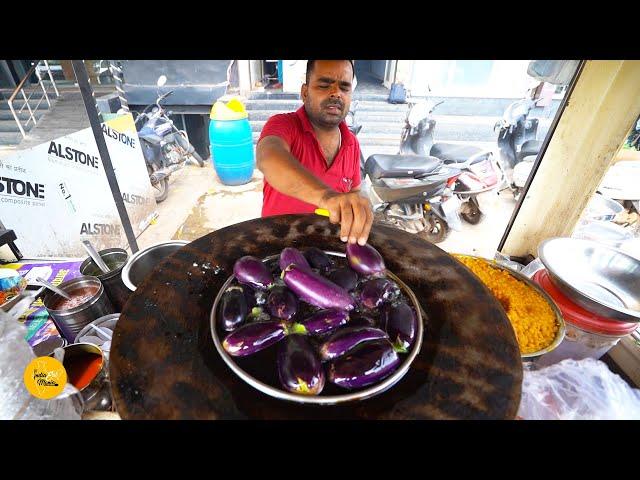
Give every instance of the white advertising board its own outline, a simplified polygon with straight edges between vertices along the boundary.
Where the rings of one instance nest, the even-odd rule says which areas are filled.
[[[20,152],[0,160],[0,219],[6,228],[14,230],[18,238],[16,244],[26,258],[75,258],[87,256],[80,241],[89,239],[97,250],[108,248],[127,248],[128,244],[91,128],[88,128]],[[102,124],[103,132],[122,196],[136,237],[140,235],[156,215],[156,202],[132,116],[128,114],[119,116]]]

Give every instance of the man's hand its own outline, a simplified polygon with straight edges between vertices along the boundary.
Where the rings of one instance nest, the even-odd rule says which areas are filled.
[[[343,242],[358,243],[363,246],[368,238],[371,228],[373,220],[372,206],[368,199],[362,196],[359,192],[341,193],[330,191],[323,196],[317,207],[329,210],[330,216],[330,222],[334,224],[341,223],[341,228],[340,237]]]

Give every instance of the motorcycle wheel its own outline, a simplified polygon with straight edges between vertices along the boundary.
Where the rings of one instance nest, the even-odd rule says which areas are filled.
[[[425,229],[416,234],[434,244],[442,242],[448,236],[449,230],[448,224],[431,212],[425,215]]]
[[[168,196],[168,191],[169,187],[168,182],[168,178],[165,178],[162,180],[153,187],[154,192],[154,196],[156,203],[160,203],[165,200]],[[147,169],[150,177],[153,173],[153,169],[147,164]]]
[[[482,215],[476,197],[472,197],[462,204],[460,214],[463,219],[469,223],[474,225],[479,223],[481,219]]]

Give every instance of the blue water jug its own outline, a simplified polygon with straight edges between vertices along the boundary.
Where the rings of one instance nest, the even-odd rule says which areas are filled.
[[[248,183],[251,179],[255,168],[255,161],[251,128],[245,108],[240,100],[233,98],[226,104],[220,101],[216,102],[211,109],[209,131],[211,154],[214,168],[222,183],[226,185],[240,185]]]

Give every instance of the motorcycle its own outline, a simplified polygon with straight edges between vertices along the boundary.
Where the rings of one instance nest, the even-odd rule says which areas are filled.
[[[450,227],[460,229],[460,220],[458,214],[460,203],[452,191],[452,187],[461,172],[458,168],[445,165],[443,160],[430,156],[408,155],[390,155],[376,154],[369,156],[365,161],[361,151],[361,162],[362,190],[369,198],[372,204],[376,221],[419,235],[433,243],[438,243],[444,240],[448,234]],[[363,127],[355,122],[355,108],[349,114],[347,124],[352,132],[357,135]]]
[[[409,108],[402,134],[399,154],[404,155],[419,155],[436,157],[443,160],[445,165],[453,166],[461,171],[453,187],[453,193],[460,201],[460,216],[470,224],[478,224],[482,216],[477,196],[482,193],[499,188],[503,184],[504,176],[500,165],[495,159],[492,151],[469,145],[457,144],[442,142],[434,142],[434,134],[436,122],[432,115],[434,109],[445,101],[435,103],[429,101],[409,102]]]
[[[169,179],[170,175],[184,166],[188,160],[203,167],[204,161],[189,142],[186,132],[177,128],[171,118],[172,112],[164,109],[161,102],[173,93],[173,89],[161,95],[160,89],[166,82],[167,78],[163,75],[157,80],[158,92],[158,97],[155,104],[147,106],[135,119],[135,123],[151,183],[155,190],[155,199],[158,204],[168,197]]]

